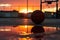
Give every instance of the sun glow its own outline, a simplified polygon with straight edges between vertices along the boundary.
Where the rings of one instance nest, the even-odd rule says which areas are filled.
[[[29,26],[25,25],[25,29],[26,28]]]
[[[45,11],[56,12],[56,7],[52,8],[49,8],[43,9],[43,13]],[[59,11],[60,6],[58,9]]]
[[[32,9],[28,9],[28,10],[26,8],[20,9],[19,13],[20,12],[21,13],[26,13],[33,12],[33,10]]]

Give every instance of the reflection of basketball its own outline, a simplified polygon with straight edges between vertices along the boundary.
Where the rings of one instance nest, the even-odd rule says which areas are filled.
[[[39,26],[35,25],[31,30],[32,33],[41,33],[45,32],[43,26]]]
[[[35,35],[35,38],[40,40],[42,40],[40,39],[44,37],[44,33],[45,31],[43,27],[44,26],[39,26],[35,25],[31,30],[31,31],[33,34],[42,33],[42,36],[41,34],[37,35]]]
[[[31,15],[31,19],[35,24],[39,24],[43,22],[44,18],[44,13],[42,11],[38,10],[34,11]]]

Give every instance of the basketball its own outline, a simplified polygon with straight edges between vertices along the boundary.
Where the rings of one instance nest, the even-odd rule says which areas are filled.
[[[44,20],[45,19],[44,14],[43,12],[39,10],[37,10],[33,11],[33,13],[31,15],[31,19],[33,23],[37,24],[41,24]]]

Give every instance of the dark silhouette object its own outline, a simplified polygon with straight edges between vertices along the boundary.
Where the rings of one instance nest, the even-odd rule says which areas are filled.
[[[46,3],[51,4],[53,3],[49,1]]]
[[[35,25],[31,30],[31,32],[36,33],[43,33],[44,32],[44,28],[43,27],[38,25],[38,26]]]
[[[41,24],[44,20],[44,13],[43,12],[39,10],[35,10],[31,15],[31,19],[33,23],[34,22],[36,24]]]
[[[44,37],[44,32],[45,32],[43,27],[41,26],[34,26],[31,30],[31,31],[33,34],[42,33],[43,35],[36,35],[35,38],[40,40],[42,40],[40,39]]]

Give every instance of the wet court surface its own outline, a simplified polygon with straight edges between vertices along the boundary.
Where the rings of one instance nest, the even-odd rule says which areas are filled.
[[[39,39],[44,40],[60,40],[60,28],[58,27],[59,28],[48,26],[50,27],[46,26],[43,26],[44,30],[45,30],[45,34],[43,38],[39,37],[40,38],[36,38],[34,37],[35,35],[31,33],[32,26],[33,27],[36,25],[19,25],[15,27],[11,26],[0,26],[0,40],[41,40]],[[28,30],[28,34],[27,32]],[[40,33],[39,35],[41,35]],[[37,34],[36,33],[36,35],[37,35]]]
[[[5,25],[3,26],[8,25],[27,25],[25,24],[29,25],[33,25],[34,23],[30,20],[32,19],[26,19],[14,18],[0,18],[0,25]],[[42,24],[42,25],[46,26],[44,25],[51,26],[60,26],[60,19],[45,19]]]
[[[35,26],[37,25],[33,25],[35,24],[30,20],[32,19],[26,19],[12,18],[0,18],[1,19],[0,22],[0,40],[60,40],[60,27],[59,29],[60,25],[60,19],[45,19],[43,23],[42,24],[44,25],[42,25],[44,29],[45,33],[44,31],[45,35],[43,35],[42,39],[41,37],[37,37],[37,39],[34,34],[31,33],[31,29]],[[41,26],[40,24],[39,26]],[[41,35],[40,33],[39,35]],[[58,26],[57,27],[57,25],[58,25]],[[40,31],[40,30],[39,29],[39,31]],[[36,35],[37,35],[37,34],[36,33]]]

